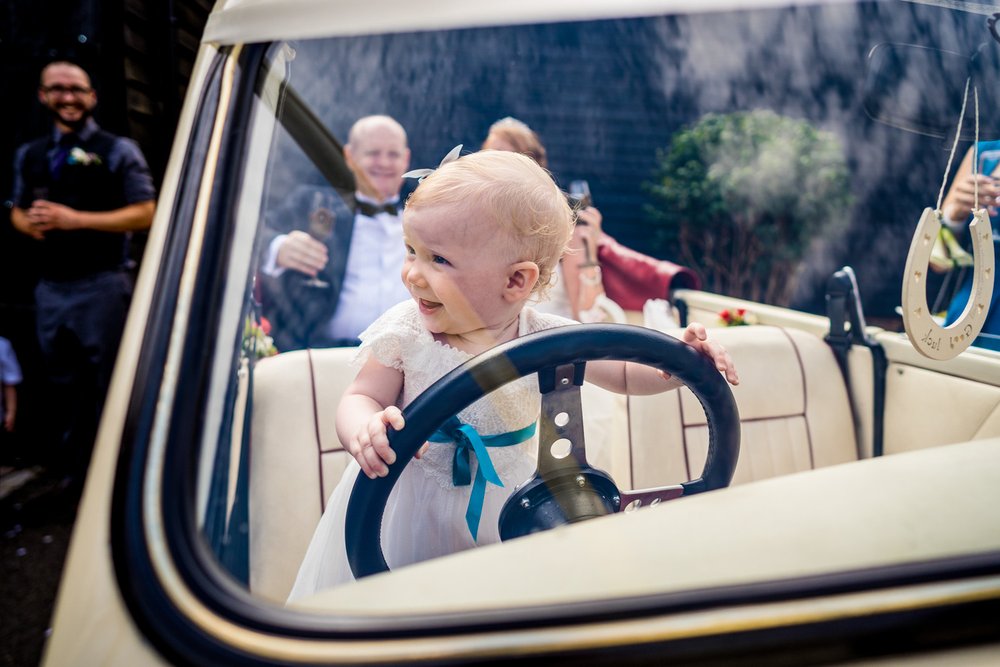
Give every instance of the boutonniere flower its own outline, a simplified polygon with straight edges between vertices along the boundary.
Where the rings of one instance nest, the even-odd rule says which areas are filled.
[[[245,321],[242,346],[245,353],[258,359],[276,355],[278,351],[273,343],[273,339],[269,335],[271,328],[269,321],[261,316],[259,323],[248,316]]]
[[[726,327],[751,325],[757,322],[756,317],[745,309],[741,308],[737,309],[725,309],[719,313],[719,318]]]
[[[73,147],[67,159],[67,164],[79,164],[84,166],[97,165],[103,164],[101,158],[98,154],[91,152],[87,152],[79,147]]]

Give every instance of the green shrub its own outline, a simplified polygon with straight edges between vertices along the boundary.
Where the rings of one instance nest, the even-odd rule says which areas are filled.
[[[794,291],[796,270],[812,240],[842,231],[848,222],[850,199],[847,168],[840,143],[833,134],[815,129],[807,122],[780,116],[770,111],[759,110],[725,115],[708,114],[691,127],[676,134],[667,150],[658,152],[659,165],[655,182],[646,183],[654,204],[649,211],[655,231],[654,243],[663,255],[697,269],[710,291],[783,306],[788,305]]]

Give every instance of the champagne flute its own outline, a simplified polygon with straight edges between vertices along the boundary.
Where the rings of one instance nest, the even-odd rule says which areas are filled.
[[[43,226],[32,214],[30,209],[34,208],[35,204],[40,201],[49,201],[50,191],[48,187],[44,186],[32,187],[32,199],[30,203],[28,212],[29,218],[29,224],[34,232],[43,234],[46,232],[39,229]]]
[[[324,242],[332,233],[336,217],[332,209],[331,193],[318,190],[314,193],[312,208],[309,217],[308,235],[319,241]],[[304,286],[322,288],[329,287],[329,283],[316,277],[310,277],[303,282]]]

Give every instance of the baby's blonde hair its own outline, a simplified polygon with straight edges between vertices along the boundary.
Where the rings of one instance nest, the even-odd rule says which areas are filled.
[[[535,294],[544,294],[549,286],[552,275],[572,235],[573,216],[566,199],[549,174],[532,159],[522,154],[504,151],[481,151],[463,156],[438,168],[424,179],[407,200],[406,209],[416,209],[439,205],[466,206],[474,203],[484,213],[492,216],[494,222],[506,233],[518,261],[532,261],[539,267],[539,277],[533,289]]]

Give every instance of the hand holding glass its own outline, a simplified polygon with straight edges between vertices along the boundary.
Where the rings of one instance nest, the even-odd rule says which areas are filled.
[[[332,233],[336,217],[331,208],[332,202],[330,201],[332,194],[317,190],[314,194],[312,209],[309,216],[308,234],[318,241],[324,242]],[[305,286],[322,288],[329,287],[329,283],[315,276],[304,281]]]

